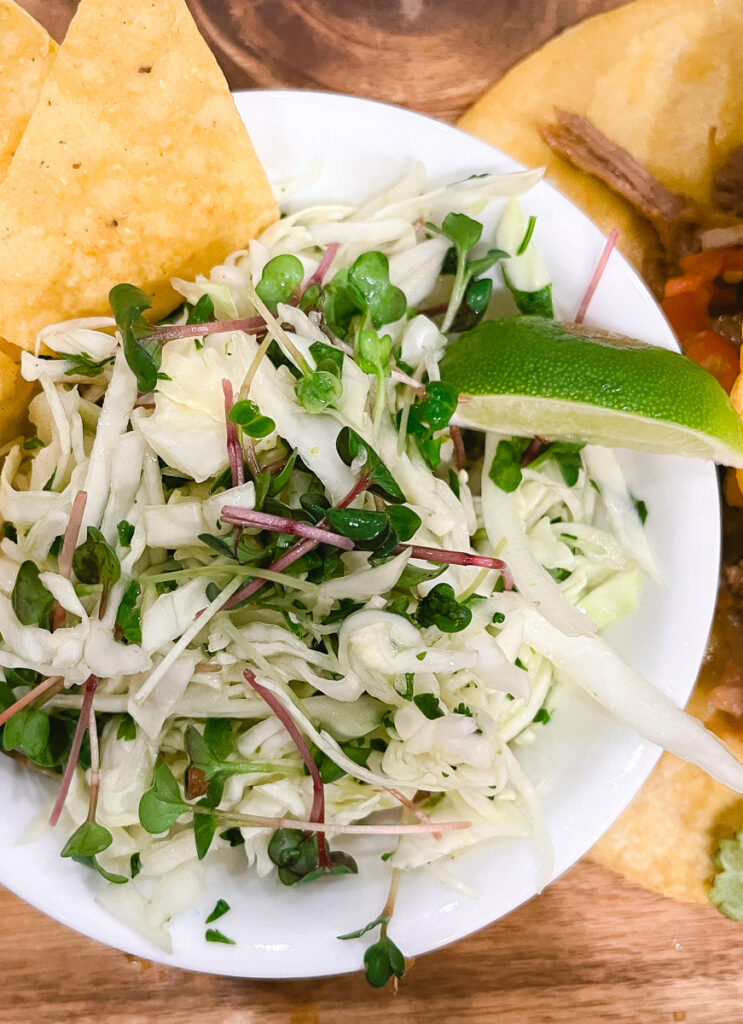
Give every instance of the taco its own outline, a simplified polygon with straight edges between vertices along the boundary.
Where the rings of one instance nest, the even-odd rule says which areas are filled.
[[[515,67],[463,116],[460,126],[527,164],[547,166],[547,176],[606,232],[619,228],[619,247],[663,300],[673,323],[674,303],[669,304],[669,275],[682,295],[698,290],[695,322],[678,317],[673,326],[705,347],[689,354],[712,370],[729,388],[737,372],[741,300],[737,267],[743,210],[743,73],[737,52],[743,32],[743,7],[734,0],[640,0],[571,28]],[[720,840],[743,826],[743,804],[734,793],[669,755],[664,755],[651,779],[612,830],[593,848],[592,857],[633,881],[675,898],[706,903],[715,868],[714,853]],[[708,660],[688,708],[743,757],[743,621],[740,614],[743,572],[736,563],[743,551],[731,551]],[[735,306],[726,337],[710,303],[721,289]],[[720,245],[734,252],[730,280],[721,281]],[[733,523],[728,531],[738,546],[742,531]],[[735,500],[735,489],[729,482],[727,493]]]

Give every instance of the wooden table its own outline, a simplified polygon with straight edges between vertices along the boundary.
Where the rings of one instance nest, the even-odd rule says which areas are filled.
[[[0,915],[5,969],[0,1020],[5,1024],[68,1024],[345,1024],[377,1021],[560,1024],[630,1021],[639,1024],[743,1022],[743,926],[727,921],[710,908],[674,903],[628,884],[585,860],[526,907],[455,946],[421,958],[402,983],[398,994],[370,990],[360,976],[299,982],[261,983],[193,974],[137,960],[84,938],[47,919],[6,892],[0,891]],[[201,28],[211,43],[233,87],[297,87],[329,89],[385,99],[452,121],[514,62],[562,28],[588,14],[619,5],[617,0],[293,0],[188,0]],[[20,0],[58,39],[62,37],[77,0]]]

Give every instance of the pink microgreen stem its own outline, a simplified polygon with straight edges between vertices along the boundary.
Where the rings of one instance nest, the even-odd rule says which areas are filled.
[[[221,381],[224,397],[226,428],[227,432],[227,450],[233,488],[244,483],[244,476],[243,455],[237,432],[237,425],[228,418],[233,406],[233,391],[231,382],[226,378]]]
[[[604,272],[612,251],[616,243],[619,232],[615,227],[608,236],[595,270],[587,288],[575,317],[575,323],[580,324],[583,322],[589,305],[601,278]]]
[[[33,702],[39,697],[59,684],[62,680],[62,676],[52,676],[44,680],[0,714],[0,726],[2,726],[18,712]]]
[[[261,316],[190,325],[169,325],[155,329],[150,337],[160,342],[164,342],[183,338],[200,337],[212,334],[234,331],[243,331],[247,333],[256,333],[265,329],[265,321]]]
[[[91,704],[88,719],[88,730],[90,741],[91,764],[90,768],[89,807],[87,818],[87,823],[95,821],[100,785],[100,758],[95,711]]]
[[[529,446],[522,456],[520,462],[521,467],[524,468],[530,465],[543,449],[546,443],[541,437],[535,437],[531,442]]]
[[[295,544],[268,568],[274,572],[281,572],[318,545],[316,540],[305,538]],[[239,590],[222,605],[222,610],[228,610],[254,594],[267,582],[262,579],[255,579]],[[340,509],[348,507],[368,486],[371,477],[366,474],[361,476],[354,486],[335,507]],[[327,526],[327,520],[323,518],[318,525],[321,529]]]
[[[302,735],[288,711],[274,693],[260,684],[252,670],[246,669],[243,674],[247,682],[267,704],[288,732],[308,770],[313,782],[313,801],[310,817],[310,822],[320,824],[324,822],[325,803],[324,798],[324,787],[320,772]],[[331,862],[324,834],[318,834],[318,861],[321,868],[328,868]]]
[[[62,546],[58,560],[58,569],[60,574],[69,580],[71,575],[73,558],[78,539],[88,495],[85,491],[78,491],[72,505],[70,517],[64,536]],[[64,624],[66,616],[65,609],[55,600],[52,612],[52,629],[56,630]]]
[[[460,428],[455,425],[450,425],[450,436],[453,444],[455,457],[455,462],[457,470],[462,470],[466,463],[466,455],[462,436]]]
[[[411,800],[395,788],[386,787],[388,792],[393,796],[404,806],[409,810],[423,823],[431,827],[432,838],[439,840],[442,838],[441,833],[433,830],[436,827],[429,817]]]
[[[90,675],[86,682],[79,717],[73,738],[69,755],[63,774],[59,790],[49,821],[51,826],[55,826],[61,814],[71,783],[75,768],[77,765],[84,734],[89,724],[93,698],[99,681],[96,676]]]
[[[472,553],[433,548],[416,545],[400,544],[396,549],[396,554],[409,549],[411,557],[436,563],[478,567],[499,571],[503,577],[505,589],[509,590],[513,589],[514,582],[506,563],[499,559]]]
[[[391,378],[405,384],[413,389],[417,394],[425,394],[425,387],[422,383],[398,368],[393,366],[390,371]]]
[[[304,290],[305,292],[311,285],[316,285],[321,286],[325,276],[339,248],[340,243],[334,242],[328,245],[317,268],[308,280]]]
[[[69,521],[64,536],[58,562],[58,570],[61,575],[69,579],[71,574],[73,556],[77,543],[87,500],[87,492],[82,490],[77,492],[73,502]]]
[[[240,526],[255,527],[281,533],[291,534],[311,539],[319,543],[328,543],[351,551],[355,546],[353,541],[330,531],[288,518],[252,510],[229,506],[224,506],[221,511],[220,518],[222,522]]]

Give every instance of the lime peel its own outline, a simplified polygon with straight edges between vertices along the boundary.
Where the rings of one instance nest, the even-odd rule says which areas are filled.
[[[451,345],[441,362],[442,379],[456,387],[462,397],[454,422],[461,426],[553,440],[575,441],[710,459],[743,469],[743,423],[720,385],[707,371],[678,353],[582,325],[566,324],[536,316],[517,316],[482,323]]]

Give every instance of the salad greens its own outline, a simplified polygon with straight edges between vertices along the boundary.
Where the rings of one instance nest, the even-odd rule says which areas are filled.
[[[623,531],[593,480],[603,466],[637,508],[611,452],[525,438],[488,438],[455,426],[459,396],[437,371],[450,337],[486,317],[494,295],[551,308],[551,292],[534,259],[533,222],[503,197],[536,181],[533,175],[484,175],[421,195],[419,191],[323,223],[317,209],[284,218],[206,277],[175,283],[185,302],[166,325],[148,322],[149,299],[135,284],[118,284],[109,295],[117,329],[97,329],[90,352],[74,323],[56,328],[60,359],[23,358],[23,373],[44,386],[30,408],[34,436],[6,452],[0,480],[0,644],[2,749],[61,778],[55,815],[67,837],[61,856],[76,860],[131,893],[126,920],[161,938],[176,907],[171,871],[178,872],[179,890],[197,893],[214,850],[294,890],[321,885],[341,888],[365,863],[330,845],[328,836],[392,835],[390,897],[382,915],[344,940],[381,929],[363,959],[372,986],[403,976],[406,959],[386,932],[404,873],[437,864],[485,838],[541,832],[538,802],[508,746],[536,741],[556,713],[554,663],[541,636],[569,621],[590,636],[592,595],[599,591],[602,626],[632,607],[649,553],[638,529]],[[489,202],[500,203],[507,223],[494,233],[476,218]],[[205,941],[232,944],[234,940],[209,927]],[[230,909],[221,898],[205,923],[211,924]],[[538,608],[525,583],[539,579]]]

